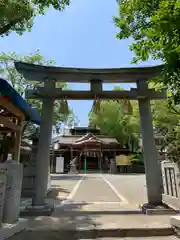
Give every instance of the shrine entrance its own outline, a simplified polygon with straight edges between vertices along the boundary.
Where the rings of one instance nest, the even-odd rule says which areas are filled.
[[[132,100],[137,100],[139,105],[142,139],[144,155],[148,203],[155,205],[161,203],[162,179],[161,180],[160,164],[158,163],[156,147],[154,139],[150,103],[150,99],[162,99],[166,98],[166,92],[157,92],[153,89],[148,89],[148,81],[162,72],[163,66],[146,67],[136,68],[103,69],[66,68],[60,67],[41,66],[20,62],[16,62],[15,65],[17,70],[28,80],[32,81],[43,82],[44,86],[34,88],[26,91],[26,97],[33,99],[42,99],[42,105],[41,120],[40,129],[40,133],[36,163],[36,171],[37,169],[35,195],[33,201],[33,205],[37,206],[41,205],[45,205],[45,197],[47,189],[48,178],[49,170],[50,150],[52,131],[52,125],[54,101],[56,99],[60,99],[63,103],[69,100],[94,100],[96,103],[102,100],[117,100],[121,99]],[[90,83],[90,91],[71,91],[56,87],[56,82]],[[129,91],[103,91],[103,83],[136,83],[137,88],[133,88]]]
[[[96,172],[100,171],[99,161],[98,157],[87,157],[83,155],[81,158],[80,163],[80,172],[85,172],[83,173],[92,172]]]
[[[100,154],[97,152],[88,152],[86,156],[86,154],[82,154],[80,158],[80,172],[88,173],[89,172],[101,172],[103,169],[102,163],[101,154]]]

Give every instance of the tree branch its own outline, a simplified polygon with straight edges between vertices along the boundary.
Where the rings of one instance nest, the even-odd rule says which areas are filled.
[[[180,115],[180,112],[179,111],[175,109],[176,108],[171,105],[171,110],[170,111],[171,113]],[[174,111],[171,111],[172,110]]]
[[[22,21],[22,18],[18,18],[11,21],[11,22],[0,28],[0,35],[6,34],[11,28],[12,27],[17,24],[21,19]]]

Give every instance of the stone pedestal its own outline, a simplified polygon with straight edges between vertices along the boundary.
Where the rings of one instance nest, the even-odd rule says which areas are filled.
[[[34,206],[30,205],[26,207],[26,208],[21,211],[21,216],[23,217],[27,217],[34,216],[32,217],[39,216],[51,216],[51,215],[54,210],[54,205],[46,204],[45,205],[39,206]]]
[[[77,173],[77,170],[76,165],[71,165],[70,168],[70,173]]]
[[[116,162],[113,158],[113,160],[111,160],[110,165],[110,173],[113,174],[117,173],[117,169]]]
[[[11,224],[17,221],[18,221],[20,210],[20,205],[21,189],[22,185],[23,169],[23,165],[16,162],[8,162],[0,164],[0,169],[3,169],[7,171],[7,181],[5,193],[4,207],[3,214],[3,223],[6,223]]]

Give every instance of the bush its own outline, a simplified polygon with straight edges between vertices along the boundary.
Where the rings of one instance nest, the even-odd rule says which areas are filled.
[[[140,165],[144,165],[144,163],[142,159],[143,159],[143,157],[142,153],[138,153],[131,156],[131,163],[132,165],[136,164]]]

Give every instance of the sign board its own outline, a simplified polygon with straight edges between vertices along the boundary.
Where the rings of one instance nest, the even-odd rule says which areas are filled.
[[[56,173],[63,173],[64,171],[64,157],[60,156],[62,157],[56,157]]]
[[[130,157],[125,155],[120,155],[116,156],[116,164],[117,166],[126,165],[130,165]]]

